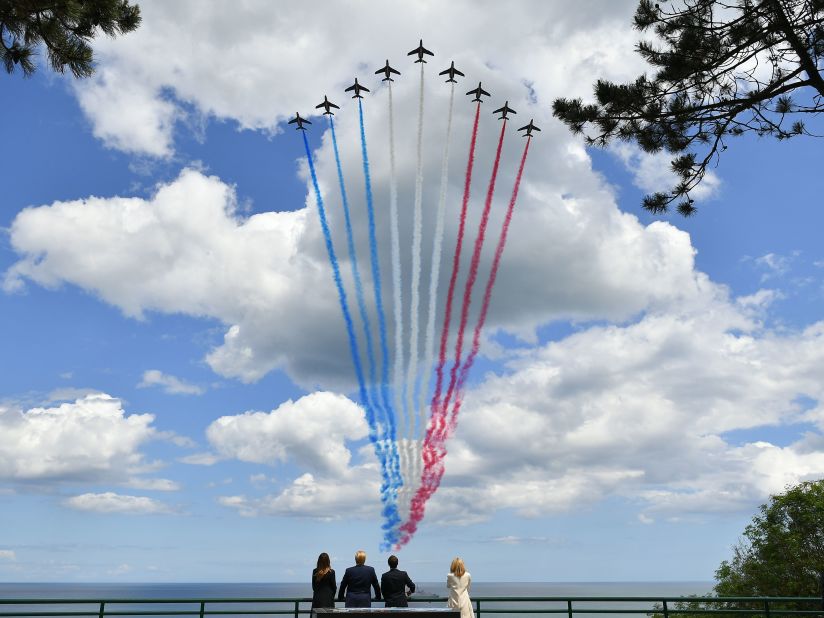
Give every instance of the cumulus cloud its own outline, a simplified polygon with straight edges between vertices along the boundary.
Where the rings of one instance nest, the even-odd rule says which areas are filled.
[[[90,120],[95,134],[113,148],[160,157],[168,156],[173,147],[175,123],[190,114],[233,120],[243,129],[273,130],[297,109],[306,109],[321,92],[337,90],[347,79],[384,58],[403,58],[423,32],[428,47],[436,51],[438,58],[454,58],[459,66],[474,58],[511,75],[514,81],[528,80],[535,96],[545,101],[562,86],[567,94],[589,94],[596,70],[616,79],[632,77],[641,63],[632,51],[637,34],[631,28],[633,0],[601,0],[585,13],[534,0],[518,6],[529,19],[519,20],[518,28],[504,29],[489,37],[489,23],[506,23],[512,16],[512,8],[497,3],[460,0],[436,8],[417,4],[398,5],[388,14],[377,1],[353,7],[343,2],[328,4],[319,20],[310,6],[297,3],[282,6],[259,1],[232,8],[189,1],[180,2],[148,1],[141,3],[143,27],[115,40],[101,39],[95,50],[101,66],[94,78],[74,84],[80,104]]]
[[[180,484],[169,479],[155,478],[141,478],[137,477],[130,479],[125,484],[126,486],[137,489],[156,491],[179,491],[181,488]]]
[[[454,510],[457,503],[474,504],[476,512],[492,506],[516,508],[525,515],[553,512],[616,494],[638,501],[646,512],[669,516],[747,510],[792,483],[824,476],[824,389],[817,377],[824,368],[824,323],[816,324],[801,332],[781,335],[764,330],[751,302],[732,303],[720,297],[700,311],[650,315],[630,325],[591,328],[538,349],[525,351],[502,376],[489,375],[478,389],[468,394],[456,441],[448,456],[446,488],[433,498],[433,512]],[[788,444],[774,444],[762,439],[736,440],[736,431],[799,426],[797,437]],[[810,407],[799,404],[801,396],[815,402]]]
[[[665,151],[654,153],[646,153],[633,143],[618,142],[610,145],[609,151],[618,156],[625,166],[633,175],[633,181],[636,186],[647,193],[668,192],[679,183],[680,179],[670,166],[674,155]],[[690,197],[696,201],[705,201],[718,195],[721,185],[721,180],[712,170],[708,170],[703,179],[690,193]]]
[[[152,424],[154,417],[150,414],[126,414],[119,400],[103,393],[97,393],[56,407],[34,408],[24,411],[17,409],[0,407],[0,478],[19,481],[124,479],[142,471],[145,465],[140,447],[156,436]]]
[[[68,498],[64,505],[77,510],[109,514],[117,514],[138,515],[168,513],[173,511],[169,506],[157,500],[141,496],[122,495],[111,492],[102,493],[86,493]]]
[[[7,560],[12,561],[16,560],[16,553],[12,550],[0,550],[0,560]]]
[[[346,397],[327,392],[316,392],[294,401],[289,400],[270,412],[249,412],[239,415],[221,417],[210,424],[206,432],[209,441],[219,455],[249,462],[274,464],[278,462],[293,461],[308,469],[332,476],[345,473],[353,456],[345,442],[359,440],[367,436],[368,430],[362,409]]]
[[[199,395],[205,392],[202,387],[192,384],[172,375],[167,374],[155,369],[144,371],[141,382],[138,384],[138,388],[144,388],[157,386],[162,388],[167,394],[176,394]]]

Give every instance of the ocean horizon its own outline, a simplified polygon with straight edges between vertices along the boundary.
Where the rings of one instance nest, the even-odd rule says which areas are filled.
[[[311,597],[311,585],[308,581],[280,582],[60,582],[0,582],[0,597],[5,598],[61,596],[68,598],[111,598],[122,595],[131,598],[252,597]],[[472,591],[475,596],[683,596],[709,593],[714,585],[712,581],[542,581],[472,581]],[[418,593],[446,596],[447,592],[445,582],[425,582],[418,582]]]

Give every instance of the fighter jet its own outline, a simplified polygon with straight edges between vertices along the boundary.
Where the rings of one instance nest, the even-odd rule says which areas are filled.
[[[311,122],[301,117],[297,111],[295,117],[287,123],[290,124],[297,123],[296,130],[301,130],[306,131],[304,124],[311,124]]]
[[[507,113],[516,114],[517,112],[508,106],[508,99],[504,106],[498,109],[493,111],[493,114],[501,113],[499,120],[503,119],[504,120],[508,119]]]
[[[435,56],[432,52],[424,48],[421,39],[419,42],[418,48],[412,50],[406,55],[417,55],[418,59],[414,63],[426,63],[426,60],[424,58],[424,54],[427,54],[431,56]]]
[[[481,95],[491,96],[489,93],[482,89],[481,81],[477,88],[473,90],[471,90],[466,93],[467,95],[474,94],[476,98],[472,99],[473,102],[482,102]]]
[[[450,82],[457,83],[455,79],[454,80],[455,75],[464,76],[464,74],[460,71],[454,67],[454,61],[451,61],[451,67],[439,73],[439,75],[449,75],[449,79],[446,80],[446,82]]]
[[[353,85],[345,89],[345,92],[354,91],[355,93],[351,98],[364,98],[360,94],[361,91],[369,92],[369,89],[359,84],[356,77]]]
[[[532,118],[528,124],[518,129],[520,131],[527,130],[523,137],[531,137],[533,130],[541,132],[541,129],[533,124],[533,120]]]
[[[339,109],[339,106],[328,100],[327,96],[324,94],[324,101],[317,105],[315,109],[323,108],[326,110],[322,113],[325,115],[334,115],[334,112],[331,112],[331,108]]]
[[[380,74],[384,72],[385,76],[381,81],[394,81],[390,76],[390,74],[395,74],[400,75],[400,72],[389,66],[388,60],[387,58],[385,66],[375,71],[375,74]]]

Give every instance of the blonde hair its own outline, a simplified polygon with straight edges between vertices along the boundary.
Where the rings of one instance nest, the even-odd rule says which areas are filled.
[[[453,558],[450,568],[450,572],[458,577],[462,577],[466,573],[466,569],[463,560],[459,557]]]
[[[355,561],[357,565],[362,565],[365,563],[366,559],[366,555],[365,551],[361,550],[358,550],[355,554]]]

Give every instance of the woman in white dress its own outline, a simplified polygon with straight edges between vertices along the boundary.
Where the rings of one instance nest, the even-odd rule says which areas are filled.
[[[461,618],[475,618],[474,610],[472,604],[469,594],[471,586],[471,575],[466,571],[464,563],[461,558],[457,557],[452,562],[450,568],[450,572],[447,576],[447,586],[449,591],[448,606],[452,608],[457,608],[461,610]]]

